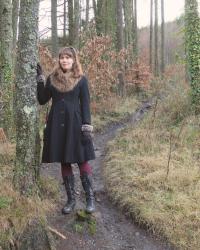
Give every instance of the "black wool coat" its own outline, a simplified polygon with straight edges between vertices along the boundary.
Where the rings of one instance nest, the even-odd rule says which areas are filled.
[[[90,160],[95,159],[95,154],[92,140],[86,138],[85,139],[80,127],[84,124],[91,124],[90,103],[90,97],[88,87],[88,82],[86,77],[83,75],[73,89],[66,92],[59,91],[51,82],[52,80],[50,76],[49,76],[45,85],[42,81],[37,84],[37,97],[40,104],[43,105],[47,103],[52,97],[52,103],[48,118],[46,127],[44,131],[44,140],[42,158],[43,163],[59,162],[66,163],[81,163]]]

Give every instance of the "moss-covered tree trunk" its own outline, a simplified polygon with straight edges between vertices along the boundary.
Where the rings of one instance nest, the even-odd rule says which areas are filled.
[[[189,79],[191,86],[192,103],[196,112],[200,114],[200,20],[198,10],[198,4],[197,0],[185,0],[185,37],[186,57],[187,69],[188,71]]]
[[[38,34],[38,20],[39,0],[35,0],[29,1],[25,0],[21,0],[19,27],[18,51],[17,55],[16,78],[15,104],[16,130],[16,159],[14,173],[14,185],[21,193],[27,195],[32,193],[35,187],[37,187],[38,166],[36,166],[36,162],[37,162],[35,154],[36,150],[36,138],[38,134],[38,115],[36,93],[36,64],[38,60],[37,46]]]
[[[19,13],[19,8],[20,0],[12,0],[12,5],[13,9],[12,14],[12,20],[13,36],[13,49],[15,52],[17,39],[18,21]]]
[[[7,134],[7,135],[11,136],[12,126],[12,91],[13,93],[12,86],[12,5],[11,0],[0,0],[0,127],[2,127]]]

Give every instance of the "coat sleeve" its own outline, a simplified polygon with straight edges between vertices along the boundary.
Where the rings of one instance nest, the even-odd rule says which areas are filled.
[[[39,81],[37,84],[37,98],[40,105],[44,105],[45,104],[50,100],[52,96],[50,88],[50,77],[48,77],[45,85],[44,86],[44,81]]]
[[[82,124],[91,124],[91,120],[90,105],[90,97],[88,85],[88,81],[86,77],[84,77],[80,88],[80,103],[82,119]]]

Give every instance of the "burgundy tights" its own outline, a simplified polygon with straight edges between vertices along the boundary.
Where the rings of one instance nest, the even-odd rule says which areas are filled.
[[[63,179],[67,176],[69,176],[73,174],[72,169],[72,167],[70,163],[61,163],[61,170]],[[78,163],[80,174],[81,177],[85,171],[88,175],[90,175],[92,174],[92,170],[90,164],[86,161],[87,162],[79,163]]]

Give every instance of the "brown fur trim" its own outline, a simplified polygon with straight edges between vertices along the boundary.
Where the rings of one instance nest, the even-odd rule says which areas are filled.
[[[74,77],[74,75],[72,71],[64,73],[60,67],[57,67],[53,72],[51,75],[51,84],[57,89],[61,92],[67,92],[73,89],[77,84],[81,78],[80,76],[78,77]]]

